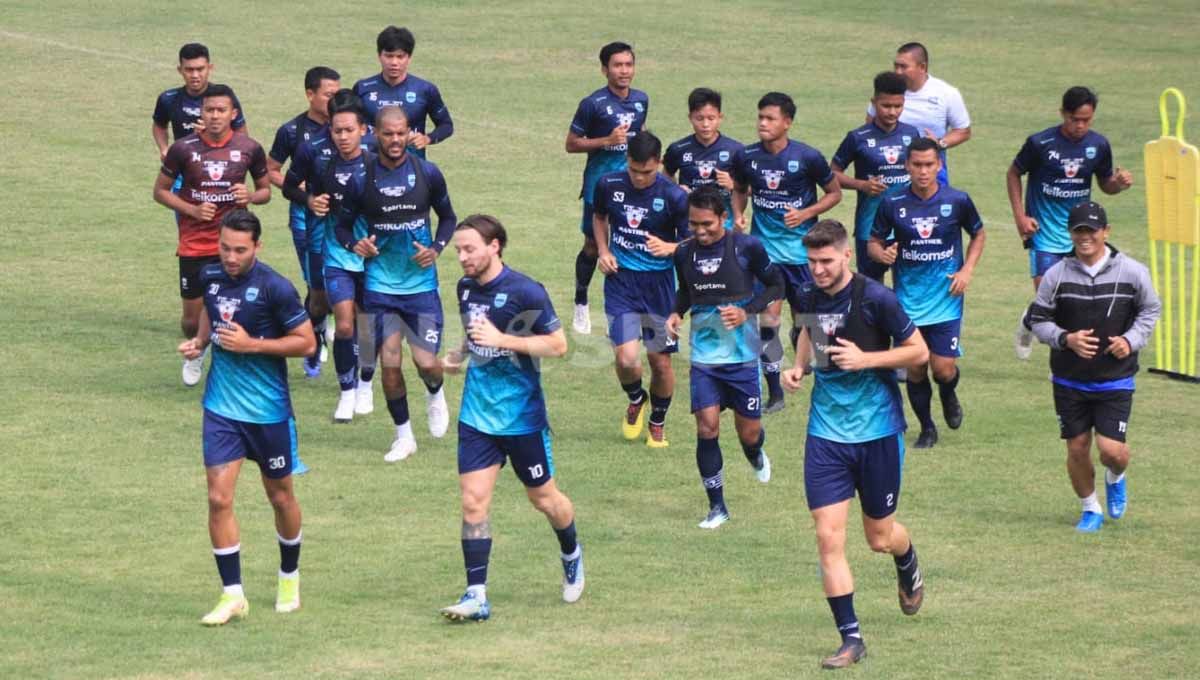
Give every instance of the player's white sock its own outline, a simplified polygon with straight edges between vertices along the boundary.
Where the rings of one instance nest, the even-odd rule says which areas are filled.
[[[224,586],[223,589],[224,593],[240,597],[244,597],[244,592],[242,584],[233,584],[235,585]]]
[[[476,599],[482,602],[486,602],[487,599],[486,594],[486,585],[471,585],[467,587],[467,592],[471,594]]]
[[[1105,474],[1106,484],[1115,484],[1119,482],[1124,479],[1125,473],[1123,472],[1119,475],[1114,476],[1111,470],[1106,469]]]
[[[569,555],[560,553],[561,559],[566,560],[573,560],[577,558],[581,555],[581,546],[577,545],[575,550]]]
[[[299,571],[298,569],[294,571],[289,573],[283,572],[281,569],[278,573],[278,577],[281,579],[294,579],[298,578]]]
[[[1081,499],[1082,507],[1082,512],[1093,512],[1098,514],[1102,514],[1102,509],[1098,501],[1096,493],[1094,492],[1087,497]]]
[[[413,439],[414,437],[411,425],[411,419],[402,424],[395,426],[396,432],[396,437],[399,438]]]

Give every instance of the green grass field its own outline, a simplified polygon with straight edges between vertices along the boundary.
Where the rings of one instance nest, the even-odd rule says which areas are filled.
[[[296,1],[283,9],[223,1],[175,9],[141,2],[8,2],[0,8],[0,66],[7,94],[0,102],[0,203],[6,211],[0,270],[0,366],[5,404],[0,421],[0,677],[128,678],[289,677],[809,677],[838,640],[822,592],[801,477],[807,394],[765,421],[776,478],[760,488],[741,458],[727,415],[723,434],[732,522],[713,534],[694,528],[706,508],[695,467],[686,380],[681,380],[668,424],[672,447],[660,453],[620,441],[616,424],[623,405],[603,335],[574,338],[568,358],[544,364],[560,485],[574,499],[587,556],[588,592],[574,607],[559,602],[557,543],[510,473],[503,473],[493,508],[492,622],[464,627],[447,626],[435,612],[458,597],[463,586],[454,439],[430,440],[414,398],[419,453],[401,465],[382,463],[392,429],[380,396],[376,414],[340,428],[328,423],[337,393],[331,367],[315,382],[291,366],[302,453],[314,471],[296,482],[305,517],[303,610],[284,617],[272,611],[277,552],[269,510],[254,474],[244,474],[239,490],[244,579],[254,612],[245,622],[211,631],[196,624],[220,591],[205,528],[205,490],[199,449],[200,391],[179,384],[175,228],[150,193],[158,165],[148,128],[155,95],[179,82],[173,66],[179,44],[198,39],[212,48],[217,80],[238,90],[253,136],[268,146],[277,126],[303,108],[302,73],[317,62],[339,68],[346,84],[377,71],[373,37],[387,22],[409,25],[419,38],[412,71],[439,84],[455,119],[456,135],[430,153],[446,174],[457,213],[496,213],[511,230],[506,261],[546,282],[561,314],[569,315],[582,157],[563,153],[563,138],[578,99],[602,84],[595,53],[603,42],[623,38],[638,46],[638,86],[653,98],[649,124],[666,143],[687,133],[685,94],[699,84],[724,91],[727,135],[752,141],[756,98],[771,88],[793,93],[800,109],[792,133],[830,155],[847,130],[860,125],[872,78],[910,38],[930,45],[932,73],[961,88],[973,119],[974,139],[950,155],[953,182],[972,194],[989,228],[988,248],[968,295],[961,388],[967,423],[930,452],[909,452],[900,515],[920,548],[928,590],[925,608],[912,620],[899,615],[891,560],[871,554],[853,522],[848,547],[870,656],[853,672],[878,677],[1196,677],[1198,646],[1200,388],[1142,374],[1131,429],[1130,513],[1092,537],[1071,531],[1079,510],[1067,480],[1051,404],[1044,347],[1026,364],[1012,359],[1011,326],[1032,292],[1004,192],[1004,172],[1026,135],[1055,123],[1060,93],[1072,84],[1090,84],[1102,97],[1095,128],[1111,138],[1118,163],[1135,172],[1136,188],[1106,203],[1116,246],[1142,260],[1147,256],[1141,146],[1159,135],[1156,100],[1163,87],[1177,86],[1200,103],[1200,22],[1191,3],[960,3],[878,9],[876,4],[662,2],[640,5],[417,2],[371,8]],[[268,225],[263,259],[299,281],[281,195],[259,211]],[[449,289],[460,273],[452,257],[442,258],[441,281]],[[854,199],[850,195],[832,214],[850,223]],[[447,382],[456,413],[461,378]]]

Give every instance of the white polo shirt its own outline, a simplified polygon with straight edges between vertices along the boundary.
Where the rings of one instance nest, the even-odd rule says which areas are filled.
[[[970,118],[959,90],[938,78],[929,75],[924,85],[917,91],[905,91],[905,107],[899,121],[915,126],[924,136],[926,129],[933,132],[934,136],[940,139],[951,129],[962,129],[970,127]],[[867,115],[873,117],[875,113],[874,105],[868,104]]]

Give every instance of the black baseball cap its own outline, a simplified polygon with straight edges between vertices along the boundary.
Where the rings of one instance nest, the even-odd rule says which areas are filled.
[[[1093,230],[1099,230],[1108,226],[1107,216],[1103,207],[1097,203],[1089,201],[1078,204],[1072,208],[1068,217],[1068,230],[1074,230],[1078,228],[1087,228]]]

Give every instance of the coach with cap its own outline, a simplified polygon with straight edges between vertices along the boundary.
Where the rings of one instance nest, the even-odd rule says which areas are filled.
[[[1146,267],[1107,243],[1111,229],[1104,208],[1095,202],[1083,202],[1071,209],[1067,223],[1074,246],[1073,252],[1046,271],[1028,315],[1037,338],[1051,347],[1050,362],[1055,407],[1062,439],[1066,440],[1068,473],[1074,490],[1082,502],[1082,515],[1075,529],[1088,534],[1100,530],[1104,518],[1095,493],[1094,470],[1090,455],[1093,431],[1101,462],[1105,468],[1107,509],[1110,519],[1117,520],[1125,513],[1127,498],[1125,472],[1131,455],[1126,441],[1139,350],[1147,344],[1162,309]]]

